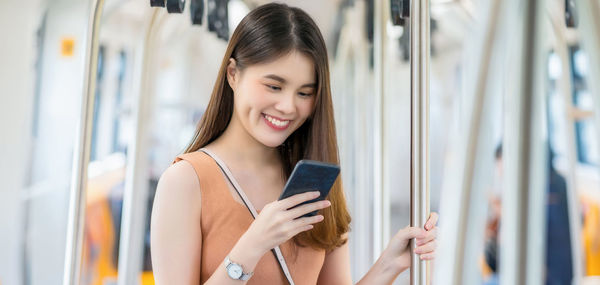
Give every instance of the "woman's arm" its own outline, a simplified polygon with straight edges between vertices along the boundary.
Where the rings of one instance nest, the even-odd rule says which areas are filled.
[[[348,242],[331,252],[327,253],[324,264],[320,273],[317,284],[348,285],[354,284],[351,277],[349,247]],[[398,274],[406,269],[401,265],[387,259],[385,254],[382,254],[376,262],[358,284],[391,284]]]
[[[420,255],[420,258],[424,260],[432,260],[435,254],[437,229],[436,225],[438,218],[437,213],[432,213],[425,226],[424,230],[419,228],[409,227],[400,230],[391,240],[386,248],[375,263],[365,275],[357,284],[392,284],[399,274],[410,267],[411,260],[409,242],[414,238],[417,245],[415,253]],[[333,284],[348,285],[352,284],[350,269],[349,247],[347,243],[327,254],[321,271],[319,277],[317,284]]]
[[[318,278],[317,284],[330,285],[347,285],[352,284],[350,264],[350,258],[348,242],[345,243],[345,244],[326,254],[324,262]],[[343,237],[347,239],[349,234],[347,232]]]
[[[157,187],[151,217],[151,251],[153,271],[156,284],[200,284],[200,268],[202,237],[200,223],[201,196],[199,183],[195,172],[191,164],[186,161],[181,161],[172,165],[162,174]]]

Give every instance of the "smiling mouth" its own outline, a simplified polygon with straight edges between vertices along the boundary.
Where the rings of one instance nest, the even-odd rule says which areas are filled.
[[[264,117],[266,123],[271,127],[277,130],[282,130],[286,129],[289,125],[291,121],[292,120],[281,120],[263,113],[263,119]]]

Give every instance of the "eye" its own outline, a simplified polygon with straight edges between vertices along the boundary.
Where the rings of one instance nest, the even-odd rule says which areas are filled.
[[[299,92],[298,94],[303,97],[308,97],[313,95],[312,91],[311,93]]]
[[[278,91],[282,89],[281,88],[277,86],[271,85],[266,84],[266,86],[270,89],[274,91]]]

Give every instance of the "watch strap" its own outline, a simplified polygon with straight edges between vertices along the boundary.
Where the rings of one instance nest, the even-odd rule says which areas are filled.
[[[229,257],[228,255],[225,260],[225,264],[226,270],[230,264],[235,264],[241,267],[242,269],[242,275],[237,279],[245,281],[249,279],[253,274],[253,272],[249,272],[247,273],[243,272],[243,267],[242,265],[232,261]]]

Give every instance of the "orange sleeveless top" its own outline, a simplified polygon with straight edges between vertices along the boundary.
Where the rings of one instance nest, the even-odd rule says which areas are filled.
[[[201,222],[202,240],[201,251],[201,273],[200,278],[201,284],[207,281],[220,266],[224,266],[224,260],[232,248],[254,220],[246,206],[236,201],[231,195],[226,177],[212,158],[200,151],[178,155],[173,163],[183,160],[188,161],[194,168],[199,180],[201,195]],[[310,247],[299,247],[291,239],[279,245],[295,284],[316,284],[319,274],[324,262],[325,250],[317,250]],[[256,266],[252,277],[248,280],[247,284],[267,284],[272,285],[288,283],[273,253],[269,250],[259,261]]]

